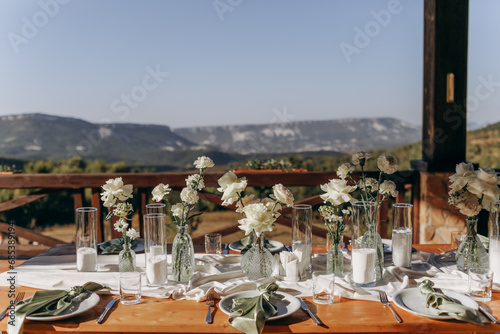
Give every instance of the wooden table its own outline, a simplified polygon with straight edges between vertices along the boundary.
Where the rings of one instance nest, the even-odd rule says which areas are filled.
[[[98,305],[88,312],[66,320],[46,322],[25,321],[25,333],[44,333],[67,332],[94,333],[241,333],[228,324],[226,315],[216,307],[213,313],[213,324],[205,324],[205,317],[207,309],[206,304],[193,301],[150,298],[146,297],[137,305],[124,305],[116,303],[104,324],[97,325],[96,320],[106,305],[114,296],[101,293],[101,300]],[[342,299],[340,303],[329,305],[317,305],[312,303],[312,297],[304,298],[311,310],[325,323],[324,327],[317,326],[301,309],[285,318],[269,322],[265,325],[264,332],[288,333],[388,333],[403,332],[462,333],[492,333],[500,330],[500,325],[489,324],[481,326],[453,321],[439,321],[417,316],[395,307],[405,323],[398,324],[389,310],[378,302]],[[484,304],[495,316],[500,317],[500,293],[493,295],[492,301]],[[447,250],[450,245],[415,245],[416,249],[428,251]],[[0,306],[4,307],[8,302],[6,287],[0,287]],[[19,291],[25,291],[27,296],[32,295],[37,289],[19,287]],[[8,319],[4,318],[0,323],[0,330],[4,331]],[[6,271],[6,261],[0,261],[0,270]],[[320,245],[313,250],[320,251]]]

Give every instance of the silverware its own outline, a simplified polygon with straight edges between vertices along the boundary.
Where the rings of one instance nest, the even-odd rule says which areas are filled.
[[[97,319],[96,323],[101,324],[102,324],[105,317],[108,312],[112,307],[118,299],[119,298],[113,298],[106,306],[103,312],[99,318]]]
[[[229,246],[226,242],[224,246],[223,254],[229,254]]]
[[[309,309],[305,302],[299,297],[298,298],[299,302],[300,300],[301,307],[302,309],[308,313],[308,314],[313,320],[316,324],[317,325],[324,325],[322,321],[315,316],[314,315]]]
[[[206,323],[210,324],[212,321],[211,307],[215,306],[214,305],[214,296],[213,291],[212,291],[208,293],[206,301],[206,304],[208,307],[206,318]]]
[[[6,314],[10,309],[11,307],[16,305],[17,304],[22,300],[24,299],[25,293],[26,292],[19,292],[16,296],[13,303],[11,302],[12,303],[8,306],[6,308],[0,315],[0,320],[2,320]]]
[[[487,311],[481,306],[479,306],[479,309],[488,319],[496,324],[499,324],[500,322],[499,320],[490,313]]]
[[[288,245],[284,245],[285,248],[288,252],[292,252],[292,248]]]
[[[392,307],[389,302],[386,294],[385,291],[379,291],[379,295],[381,303],[384,305],[388,306],[391,311],[396,319],[399,323],[402,323],[403,321]]]

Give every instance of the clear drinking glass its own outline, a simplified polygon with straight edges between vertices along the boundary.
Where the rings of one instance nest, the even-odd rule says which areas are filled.
[[[77,270],[80,272],[92,272],[97,271],[97,208],[91,207],[81,207],[76,209],[76,246],[77,252],[76,256],[77,260]]]
[[[297,204],[292,206],[292,249],[295,254],[301,254],[299,267],[303,269],[299,274],[300,278],[304,278],[311,273],[312,238],[312,206],[305,204]]]
[[[312,273],[313,289],[313,302],[320,304],[332,304],[334,301],[334,290],[335,276],[333,273],[326,271],[315,271]]]
[[[360,201],[353,203],[353,215],[352,219],[353,223],[351,269],[352,280],[355,286],[368,287],[375,286],[376,278],[377,250],[376,216],[377,212],[377,204],[373,202]]]
[[[154,213],[159,213],[166,214],[166,204],[162,203],[152,203],[146,205],[146,212],[147,214]]]
[[[120,274],[119,282],[120,296],[120,302],[125,305],[138,304],[141,300],[141,272],[124,272]]]
[[[490,270],[486,268],[478,267],[473,267],[468,269],[469,294],[472,299],[483,302],[487,302],[491,300],[492,294],[492,288],[494,273]]]
[[[166,283],[168,274],[167,259],[167,246],[166,223],[166,215],[162,213],[152,213],[144,215],[144,238],[146,262],[146,276],[148,285],[160,286]]]
[[[221,241],[223,236],[219,233],[214,233],[212,234],[205,234],[205,252],[208,254],[222,254],[222,245]]]
[[[393,211],[393,217],[392,244],[392,261],[395,266],[410,268],[411,266],[412,242],[413,220],[413,205],[406,203],[397,203],[392,205]]]

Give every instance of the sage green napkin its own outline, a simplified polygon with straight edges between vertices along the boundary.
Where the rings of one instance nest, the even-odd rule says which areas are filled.
[[[116,238],[118,239],[114,239],[103,242],[97,245],[99,254],[105,255],[112,254],[118,254],[123,248],[124,241],[123,238]],[[138,241],[135,239],[134,240],[130,240],[131,248],[131,249],[135,249],[138,245]]]
[[[73,299],[82,300],[86,298],[90,293],[104,288],[104,286],[100,284],[92,282],[88,282],[81,286],[72,287],[69,291],[61,290],[36,291],[29,301],[21,301],[16,305],[15,320],[8,319],[8,323],[7,334],[21,334],[25,317],[30,316],[56,316],[61,314],[71,306]]]
[[[439,311],[438,315],[443,315],[450,316],[458,320],[478,324],[482,324],[478,311],[469,307],[457,303],[450,297],[433,289],[434,283],[429,280],[425,280],[417,284],[421,293],[427,296],[426,305],[427,308],[433,308]]]
[[[250,235],[241,239],[240,238],[240,243],[245,247],[241,250],[241,254],[243,254],[250,249],[253,245],[253,235]],[[274,246],[266,239],[264,239],[264,247],[268,249],[270,249]]]
[[[231,325],[237,329],[247,334],[260,334],[264,328],[265,320],[273,315],[277,314],[278,310],[272,301],[273,292],[278,289],[278,285],[274,282],[261,285],[257,289],[259,290],[260,294],[254,297],[244,298],[238,298],[233,300],[233,306],[228,320]]]

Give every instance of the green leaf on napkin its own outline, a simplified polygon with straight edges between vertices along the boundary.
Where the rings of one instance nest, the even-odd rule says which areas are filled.
[[[116,238],[118,239],[114,239],[103,242],[99,244],[98,245],[98,252],[103,255],[114,254],[118,254],[123,248],[124,241],[123,238]],[[135,249],[138,245],[138,241],[135,239],[131,240],[130,241],[131,249]]]
[[[266,319],[277,314],[278,310],[271,300],[271,297],[274,291],[278,290],[278,285],[274,282],[261,285],[257,289],[259,290],[260,294],[254,297],[244,298],[238,298],[233,300],[233,306],[228,320],[231,325],[237,329],[249,334],[260,334],[263,330]]]
[[[9,334],[22,333],[21,329],[26,316],[56,316],[61,314],[71,306],[73,299],[83,299],[87,297],[90,292],[97,291],[104,288],[104,286],[100,284],[92,282],[88,282],[81,286],[75,286],[68,290],[56,290],[38,291],[27,301],[22,301],[17,304],[16,309],[15,327],[9,321],[8,332]]]
[[[451,316],[455,319],[471,323],[482,324],[478,311],[469,307],[456,303],[454,299],[442,293],[438,292],[433,289],[434,283],[429,280],[425,280],[417,284],[421,293],[427,296],[426,305],[427,308],[433,308],[437,310],[439,315]]]

